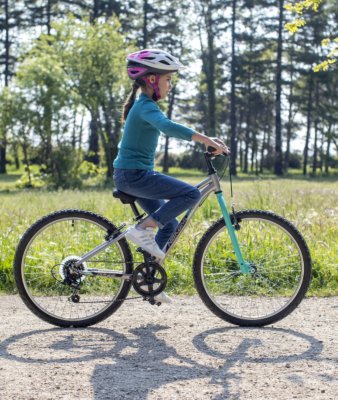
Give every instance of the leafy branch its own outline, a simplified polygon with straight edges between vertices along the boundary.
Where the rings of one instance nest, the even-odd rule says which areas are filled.
[[[314,72],[324,71],[328,70],[330,66],[336,62],[336,58],[338,54],[338,37],[332,40],[328,38],[323,39],[321,43],[323,47],[329,47],[330,49],[329,53],[326,56],[325,60],[319,64],[313,67]],[[324,1],[322,0],[303,0],[305,1],[300,1],[294,4],[287,4],[283,7],[287,10],[300,16],[302,16],[304,11],[311,10],[315,12],[318,12],[320,4]],[[290,22],[285,24],[285,28],[288,30],[291,35],[295,34],[299,29],[305,26],[307,22],[304,18],[300,17],[301,18],[297,18]]]

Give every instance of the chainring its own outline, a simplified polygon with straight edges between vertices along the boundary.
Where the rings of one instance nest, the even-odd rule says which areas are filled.
[[[165,270],[162,266],[155,262],[148,262],[148,272],[147,270],[147,266],[144,262],[136,267],[133,273],[132,282],[134,290],[139,294],[147,297],[151,296],[155,296],[162,292],[165,288],[167,284],[167,275]]]

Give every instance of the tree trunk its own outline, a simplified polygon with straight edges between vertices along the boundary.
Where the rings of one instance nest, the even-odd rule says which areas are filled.
[[[319,120],[318,122],[319,117],[318,112],[319,114],[319,84],[318,79],[316,79],[315,84],[315,108],[316,106],[315,115],[314,128],[315,132],[314,143],[314,150],[313,159],[312,172],[314,175],[316,174],[317,166],[318,142],[318,128]]]
[[[312,105],[313,80],[313,76],[310,72],[309,85],[308,95],[307,114],[307,129],[304,150],[303,155],[304,153],[303,166],[303,175],[307,175],[308,154],[310,136],[311,126]]]
[[[10,51],[9,28],[9,11],[8,0],[5,0],[5,19],[4,23],[5,27],[5,80],[5,86],[8,87],[9,83],[9,61]],[[7,172],[6,164],[7,142],[7,134],[5,130],[4,130],[2,139],[0,139],[0,173],[6,174]]]
[[[328,174],[329,172],[329,164],[330,152],[330,148],[332,140],[331,132],[331,128],[332,126],[330,122],[329,127],[328,134],[327,145],[325,159],[325,173]]]
[[[1,174],[5,174],[7,173],[6,166],[6,144],[5,140],[0,140],[0,172]]]
[[[142,46],[144,49],[147,48],[148,38],[148,0],[144,0],[143,3],[143,44]]]
[[[72,138],[71,142],[72,144],[72,149],[75,150],[76,148],[76,132],[77,128],[76,125],[76,121],[77,111],[75,107],[73,117],[73,121]]]
[[[208,46],[208,54],[207,63],[208,67],[207,70],[208,74],[207,75],[208,101],[208,134],[212,137],[216,137],[216,129],[215,106],[216,102],[215,97],[215,66],[214,47],[214,43],[213,24],[211,12],[211,6],[209,5],[205,19],[206,19],[207,38]]]
[[[9,81],[9,74],[10,76],[9,67],[10,48],[9,31],[9,13],[8,0],[5,0],[5,86],[8,87]]]
[[[291,144],[292,133],[293,105],[293,85],[294,69],[293,64],[294,46],[292,42],[291,52],[290,57],[291,57],[290,68],[290,82],[289,97],[288,118],[287,127],[286,142],[287,140],[286,147],[285,158],[284,163],[285,161],[284,168],[285,172],[287,172],[289,167],[290,152]]]
[[[91,162],[95,164],[95,165],[99,165],[99,146],[98,125],[98,117],[97,113],[93,112],[91,112],[90,131],[89,142],[89,146],[88,153],[86,157],[86,160]]]
[[[243,171],[243,167],[244,169],[243,164],[244,159],[243,152],[243,142],[244,141],[240,140],[240,151],[239,149],[240,155],[240,169],[242,173]]]
[[[248,166],[249,160],[248,162],[250,144],[253,146],[253,140],[251,140],[251,127],[252,129],[251,122],[251,96],[252,98],[251,91],[251,76],[250,65],[249,67],[248,84],[246,98],[247,96],[248,102],[246,117],[246,118],[245,150],[244,171],[242,172],[248,173]],[[251,169],[252,171],[253,167],[252,165],[253,155],[253,147],[252,148]]]
[[[52,12],[51,7],[52,7],[51,3],[51,0],[48,0],[47,3],[47,8],[46,12],[47,16],[47,34],[50,35],[51,29],[51,10]]]
[[[25,137],[22,146],[24,157],[24,161],[26,166],[25,168],[27,172],[28,176],[29,186],[30,188],[32,186],[31,175],[29,160],[28,155],[28,145]]]
[[[236,163],[237,151],[237,146],[236,123],[236,95],[235,91],[236,85],[236,72],[237,68],[236,63],[235,44],[236,38],[236,6],[237,0],[232,0],[232,14],[231,37],[232,42],[231,45],[231,87],[230,104],[231,102],[230,111],[230,119],[231,135],[230,139],[231,157],[231,161],[230,170],[233,175],[237,175]]]
[[[277,57],[276,86],[276,119],[275,142],[275,162],[274,171],[277,176],[283,175],[282,154],[282,140],[281,117],[281,101],[282,79],[282,61],[283,39],[283,20],[284,0],[279,0],[279,23],[278,34]]]
[[[168,173],[169,171],[169,136],[166,136],[165,139],[164,157],[163,160],[163,170],[162,168],[163,173]],[[168,113],[167,115],[170,120],[172,117],[173,109],[175,98],[176,90],[176,86],[174,86],[171,91],[170,93],[169,104]]]
[[[83,132],[83,127],[85,111],[83,110],[82,109],[81,120],[79,131],[78,145],[78,149],[81,150],[82,148]]]
[[[20,166],[19,156],[18,151],[18,142],[16,141],[12,143],[12,145],[14,156],[16,170],[19,170]]]
[[[264,128],[263,137],[261,151],[260,163],[259,170],[260,173],[263,173],[264,156],[264,151],[266,147],[266,131]]]
[[[252,132],[252,145],[251,162],[251,170],[252,172],[255,170],[257,176],[257,137],[255,133],[256,132]]]
[[[248,129],[246,129],[245,143],[244,156],[244,166],[243,171],[244,173],[248,173],[248,165],[249,151],[249,147],[250,139],[248,135],[249,135]]]
[[[93,8],[90,17],[90,22],[93,23],[96,21],[99,16],[99,14],[100,6],[99,8],[100,2],[102,0],[94,0]]]

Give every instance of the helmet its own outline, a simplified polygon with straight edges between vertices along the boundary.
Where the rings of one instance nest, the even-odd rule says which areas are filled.
[[[128,60],[127,68],[129,77],[134,80],[145,75],[149,73],[159,74],[167,72],[175,72],[184,66],[179,62],[179,60],[167,52],[162,50],[156,49],[146,49],[132,53],[127,56],[127,62]]]
[[[128,76],[133,80],[140,78],[154,89],[154,93],[153,98],[155,101],[160,98],[160,93],[158,85],[160,75],[169,72],[176,72],[183,67],[179,60],[167,52],[159,49],[146,49],[129,54],[127,57],[127,68]],[[148,79],[146,75],[152,73],[156,75],[156,79],[154,83],[151,83]]]

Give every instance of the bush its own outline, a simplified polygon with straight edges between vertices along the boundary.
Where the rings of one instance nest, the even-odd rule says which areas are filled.
[[[71,188],[73,189],[82,187],[82,182],[79,173],[79,169],[82,157],[82,153],[76,152],[72,146],[68,144],[63,144],[59,143],[53,150],[52,157],[52,169],[48,176],[48,186],[54,189],[62,188],[65,189]]]
[[[200,170],[204,170],[205,168],[205,161],[204,156],[202,151],[185,151],[185,152],[177,156],[177,166],[182,168],[185,169],[193,169],[195,168]]]
[[[38,189],[43,187],[47,185],[46,178],[46,174],[43,173],[43,168],[40,167],[36,165],[34,165],[27,167],[26,165],[25,169],[25,173],[15,182],[15,186],[20,189],[25,189],[36,188]]]
[[[300,169],[302,166],[302,155],[298,152],[292,152],[294,153],[290,153],[289,158],[289,168],[296,169]]]

